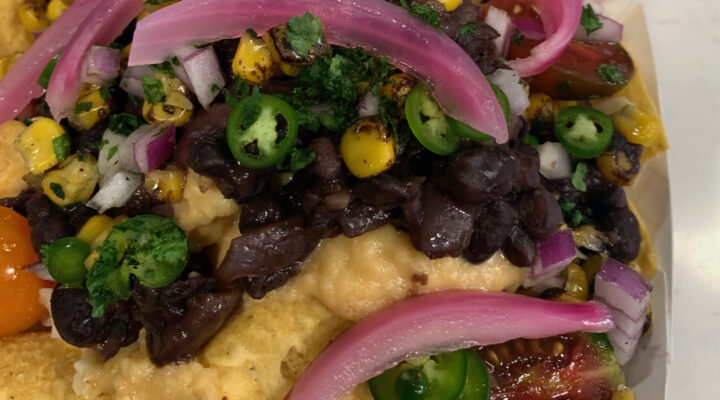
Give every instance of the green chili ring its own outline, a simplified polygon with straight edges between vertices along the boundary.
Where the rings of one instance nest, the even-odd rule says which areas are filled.
[[[611,118],[605,114],[597,110],[586,107],[577,106],[562,109],[557,115],[554,129],[556,137],[566,150],[571,154],[579,158],[588,159],[597,157],[603,154],[611,143],[614,130],[613,124]]]

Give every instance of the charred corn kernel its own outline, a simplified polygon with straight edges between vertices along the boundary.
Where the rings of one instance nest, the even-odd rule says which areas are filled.
[[[589,284],[586,273],[578,264],[572,263],[567,269],[567,277],[564,289],[567,294],[581,301],[587,301],[589,294]]]
[[[446,10],[446,11],[451,12],[457,9],[463,2],[463,0],[439,0],[444,6]]]
[[[605,257],[599,254],[596,254],[588,258],[589,259],[584,262],[582,266],[585,271],[587,276],[588,282],[592,282],[599,271],[602,267],[605,261]]]
[[[84,202],[91,198],[95,190],[99,177],[97,166],[97,160],[91,155],[85,154],[81,157],[75,155],[69,158],[61,165],[59,169],[51,171],[45,175],[41,184],[44,194],[54,203],[62,207]]]
[[[39,175],[60,163],[61,159],[65,157],[69,147],[69,139],[64,129],[57,123],[50,118],[40,117],[35,120],[15,141],[15,147],[25,161],[31,172],[36,175]]]
[[[109,116],[111,112],[111,98],[109,94],[105,94],[106,98],[103,98],[102,85],[97,85],[85,84],[82,89],[73,113],[69,119],[70,124],[78,130],[88,130],[95,126],[95,125]]]
[[[130,219],[128,216],[122,215],[121,216],[115,217],[113,220],[114,225],[118,225],[128,221]]]
[[[639,170],[630,159],[625,152],[621,151],[615,152],[607,152],[603,154],[596,159],[596,164],[602,175],[612,183],[618,186],[630,186],[632,183]]]
[[[615,128],[626,137],[629,142],[645,146],[650,146],[656,142],[660,134],[660,121],[657,119],[643,112],[633,105],[627,105],[619,112],[613,115],[612,118]]]
[[[547,299],[549,300],[557,302],[568,303],[577,303],[582,301],[579,299],[563,291],[563,292],[557,294]]]
[[[387,78],[386,83],[380,87],[380,93],[385,97],[397,101],[399,109],[403,108],[407,97],[417,83],[416,79],[410,75],[405,73],[397,73]]]
[[[268,82],[273,74],[274,63],[272,53],[266,42],[262,39],[254,36],[250,34],[246,34],[241,38],[233,60],[232,68],[235,75],[251,83],[259,86]]]
[[[45,0],[26,0],[18,7],[18,15],[21,22],[27,31],[32,32],[38,32],[46,29],[49,25],[49,21],[47,18],[45,11]]]
[[[166,125],[173,124],[177,127],[184,126],[193,115],[193,104],[189,97],[189,89],[178,79],[164,74],[159,73],[154,76],[163,83],[163,90],[166,95],[164,102],[155,104],[145,101],[142,109],[143,117],[148,123],[158,125]]]
[[[97,251],[93,251],[85,260],[84,264],[86,268],[86,269],[90,270],[93,266],[95,262],[99,257],[99,253]]]
[[[396,142],[394,137],[377,117],[367,117],[357,121],[348,128],[342,138],[340,147],[342,158],[351,173],[359,178],[369,177],[380,173],[392,167],[396,159]]]
[[[300,74],[304,67],[304,65],[295,65],[283,59],[276,45],[276,41],[269,32],[263,36],[263,40],[271,54],[272,60],[276,70],[285,75],[291,77],[296,77]]]
[[[55,21],[57,19],[69,8],[69,4],[64,0],[51,0],[48,4],[46,13],[46,17],[51,21]]]
[[[159,170],[154,170],[145,175],[144,186],[147,192],[157,200],[168,203],[173,203],[181,201],[183,197],[183,189],[185,178],[185,172],[175,166],[171,166],[166,169]]]
[[[533,121],[539,118],[545,118],[548,123],[553,124],[554,118],[558,111],[555,101],[549,96],[543,93],[535,93],[530,96],[530,105],[526,110],[524,114],[525,118],[529,121]]]
[[[578,106],[580,103],[577,101],[555,101],[556,109],[556,113],[565,108],[570,107]]]
[[[91,244],[91,247],[94,249],[101,245],[112,230],[113,228],[113,219],[105,215],[98,215],[91,218],[85,223],[76,236],[81,239]]]
[[[624,389],[613,393],[612,398],[612,400],[635,400],[635,397],[633,392],[629,389]]]

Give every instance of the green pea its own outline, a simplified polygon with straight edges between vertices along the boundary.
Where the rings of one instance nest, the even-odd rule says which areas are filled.
[[[398,377],[395,384],[395,389],[399,398],[405,400],[423,400],[427,398],[430,384],[426,375],[421,368],[411,368],[402,372]]]
[[[85,260],[89,255],[91,251],[90,245],[86,242],[75,237],[67,237],[58,240],[52,244],[44,246],[41,250],[43,257],[43,262],[47,267],[51,276],[58,282],[64,284],[79,284],[83,283],[88,272],[84,264]]]

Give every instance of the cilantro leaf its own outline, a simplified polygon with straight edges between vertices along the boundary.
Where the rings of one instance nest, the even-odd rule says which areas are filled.
[[[65,198],[65,194],[61,185],[57,184],[59,183],[50,183],[49,187],[50,189],[59,199],[64,200]]]
[[[517,46],[523,45],[522,44],[525,39],[525,36],[516,28],[513,34],[511,39],[513,44]]]
[[[316,158],[316,154],[314,151],[307,149],[293,148],[290,152],[289,157],[286,158],[282,165],[278,165],[278,169],[283,170],[289,170],[294,173],[299,171],[305,168],[313,162],[314,162]]]
[[[158,64],[150,65],[149,68],[155,72],[167,75],[171,77],[175,77],[174,71],[170,61],[165,61],[165,62]]]
[[[562,211],[564,220],[568,226],[572,228],[576,228],[584,224],[592,223],[592,220],[591,220],[580,212],[577,208],[577,204],[573,201],[564,197],[559,200],[559,204]]]
[[[247,98],[241,103],[242,107],[240,119],[240,126],[244,129],[246,129],[253,125],[258,119],[260,115],[261,111],[260,104],[264,96],[259,91],[255,90],[251,96]]]
[[[80,102],[75,104],[74,113],[77,114],[81,114],[81,113],[90,111],[92,109],[93,103],[91,102]]]
[[[111,116],[109,123],[109,129],[113,132],[121,135],[128,136],[135,131],[141,126],[145,124],[144,120],[140,117],[132,114],[126,113],[120,113]]]
[[[603,24],[599,19],[599,18],[590,4],[589,4],[583,8],[581,19],[581,24],[585,29],[588,36],[592,33],[602,28]]]
[[[462,26],[459,31],[459,34],[461,38],[465,38],[477,32],[477,25],[473,23],[469,23]]]
[[[378,108],[378,116],[382,122],[391,132],[396,133],[397,131],[397,123],[399,112],[399,107],[397,101],[383,96],[380,101]]]
[[[622,84],[626,83],[628,80],[616,65],[608,64],[602,64],[597,67],[597,71],[601,78],[607,83]]]
[[[55,68],[60,56],[60,53],[51,59],[43,70],[38,79],[38,84],[45,89],[47,89],[51,78]]]
[[[170,0],[145,0],[145,4],[152,5],[161,5],[167,2],[172,1]]]
[[[164,91],[163,83],[159,80],[153,77],[147,76],[143,76],[141,80],[143,88],[144,97],[149,103],[154,104],[162,103],[166,97]]]
[[[319,18],[308,12],[299,17],[291,17],[287,25],[287,38],[292,48],[302,57],[307,57],[323,35],[323,28],[322,23]]]
[[[535,147],[539,146],[539,141],[537,137],[530,134],[526,134],[528,135],[524,135],[521,139],[522,142],[531,146]]]
[[[142,215],[131,219],[115,227],[101,246],[97,248],[99,256],[87,277],[86,285],[90,295],[90,303],[93,308],[92,316],[99,318],[103,316],[109,306],[113,303],[130,297],[130,276],[134,275],[142,285],[154,288],[165,286],[175,280],[183,271],[187,263],[189,249],[187,239],[183,233],[172,220],[152,215]]]
[[[111,86],[109,85],[104,85],[100,87],[99,93],[100,95],[103,100],[106,100],[110,98],[111,92]]]
[[[107,158],[108,161],[112,159],[118,151],[119,149],[120,148],[116,145],[111,148],[108,153]]]
[[[582,162],[578,163],[572,177],[572,184],[575,188],[581,192],[587,192],[587,185],[585,180],[588,170],[587,164]]]
[[[440,18],[438,12],[429,7],[421,5],[417,5],[410,7],[409,12],[416,17],[424,21],[435,28],[439,30],[441,29],[440,24]]]
[[[53,147],[54,153],[59,161],[64,161],[70,153],[71,144],[71,140],[67,134],[63,134],[62,136],[56,137],[53,141]]]

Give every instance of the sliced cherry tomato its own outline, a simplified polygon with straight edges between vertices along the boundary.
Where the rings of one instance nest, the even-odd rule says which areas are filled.
[[[541,74],[529,79],[530,86],[534,92],[544,93],[556,99],[567,100],[582,100],[594,96],[610,96],[623,88],[634,74],[635,69],[633,61],[622,45],[613,43],[572,41],[565,52],[551,68]],[[513,43],[510,47],[509,60],[528,57],[532,49],[541,42],[525,39],[518,45]],[[616,70],[626,79],[609,79],[600,72],[604,69],[603,65]]]
[[[517,400],[545,400],[552,399],[575,400],[611,400],[614,392],[621,388],[625,382],[623,373],[614,356],[612,348],[605,334],[584,334],[581,333],[537,340],[522,339],[499,345],[486,347],[479,350],[480,357],[489,364],[492,377],[492,399]]]
[[[14,211],[8,208],[0,207],[0,268],[21,267],[38,262],[39,258],[34,250],[31,239],[31,229],[26,219]]]
[[[48,316],[48,311],[39,301],[39,290],[43,288],[53,288],[55,283],[42,280],[32,273],[19,268],[10,268],[0,270],[0,337],[12,336],[32,327]]]

